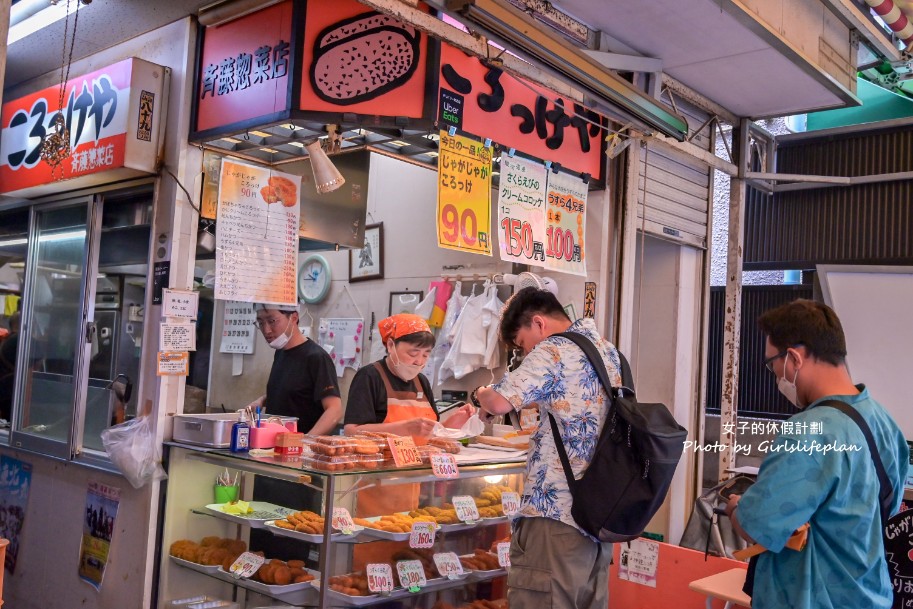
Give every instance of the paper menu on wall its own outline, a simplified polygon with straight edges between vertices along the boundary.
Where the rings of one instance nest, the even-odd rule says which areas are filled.
[[[346,366],[356,370],[361,367],[362,356],[361,347],[365,321],[361,318],[322,318],[319,322],[319,335],[316,341],[327,350],[334,364],[338,376],[342,377]]]
[[[164,322],[160,324],[160,349],[163,351],[196,351],[196,326],[192,323],[184,323],[180,324]]]
[[[501,159],[501,177],[498,189],[498,223],[497,228],[501,260],[528,264],[543,265],[545,260],[544,253],[544,246],[546,238],[546,186],[548,179],[547,169],[542,164],[520,158],[503,155]]]
[[[546,210],[545,269],[553,270],[586,277],[586,272],[584,240],[586,231],[586,210],[588,191],[588,185],[578,177],[560,172],[549,174],[547,191]]]
[[[216,268],[215,297],[219,299],[294,305],[297,301],[297,271],[300,177],[226,159],[221,164],[219,195],[219,207],[216,237]]]

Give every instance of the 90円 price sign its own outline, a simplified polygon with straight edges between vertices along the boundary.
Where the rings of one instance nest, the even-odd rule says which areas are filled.
[[[424,568],[420,560],[408,560],[406,561],[398,561],[396,564],[397,571],[402,587],[407,589],[411,592],[416,592],[427,585]]]
[[[265,561],[265,557],[249,552],[243,552],[232,564],[229,569],[229,573],[236,579],[251,577],[262,566]]]
[[[382,563],[380,564],[368,564],[366,568],[367,582],[369,591],[373,593],[388,593],[392,591],[394,585],[391,565]]]
[[[446,453],[442,454],[432,454],[430,458],[433,473],[436,477],[444,479],[451,479],[459,477],[459,471],[453,454]]]
[[[452,501],[458,519],[468,523],[477,522],[480,518],[479,512],[474,500],[471,496],[453,496]]]
[[[332,528],[340,531],[347,535],[352,533],[356,528],[351,516],[346,508],[335,507],[333,510],[333,514],[331,524]]]

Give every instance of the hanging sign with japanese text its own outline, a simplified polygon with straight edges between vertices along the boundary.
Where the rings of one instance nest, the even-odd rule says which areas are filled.
[[[557,173],[550,172],[548,181],[546,211],[545,268],[551,270],[582,276],[586,276],[586,269],[584,253],[584,238],[586,230],[586,207],[588,187],[580,178],[561,172]]]
[[[58,84],[3,104],[0,120],[0,193],[27,196],[77,188],[155,172],[163,96],[164,67],[135,58],[131,58],[82,76],[69,78],[65,91],[63,113],[70,136],[71,151],[53,175],[51,166],[41,158],[41,148],[46,138],[53,133],[55,117],[60,113]],[[65,187],[56,183],[65,180]]]
[[[543,165],[521,158],[502,155],[498,197],[498,231],[501,260],[542,266],[545,262],[544,246],[546,235],[546,212],[545,208],[547,171]]]
[[[289,110],[289,76],[295,54],[292,45],[292,24],[293,2],[288,0],[224,24],[206,27],[198,66],[195,121],[195,132],[202,132],[261,117],[265,125],[274,114]]]
[[[439,247],[487,255],[491,256],[490,224],[491,166],[491,148],[475,140],[459,135],[450,136],[445,130],[440,135],[440,145],[438,161],[438,198],[437,221]]]
[[[486,66],[480,61],[445,43],[441,43],[439,103],[438,120],[444,126],[453,125],[462,131],[484,138],[489,138],[504,148],[514,148],[534,157],[559,163],[570,171],[587,173],[601,182],[603,173],[603,134],[599,126],[605,124],[605,118],[541,87],[520,80],[493,66]],[[492,48],[493,55],[501,51]]]
[[[224,159],[221,165],[219,205],[216,239],[216,266],[215,297],[219,299],[292,305],[296,302],[300,177],[230,160]]]

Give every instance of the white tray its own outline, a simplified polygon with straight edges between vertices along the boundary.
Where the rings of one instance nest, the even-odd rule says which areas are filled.
[[[500,575],[506,575],[507,572],[505,568],[500,567],[496,569],[488,570],[480,570],[470,569],[464,565],[463,566],[464,572],[468,572],[477,579],[485,579]],[[459,558],[473,558],[475,554],[468,554],[466,555],[460,555]]]
[[[443,533],[454,532],[466,530],[474,528],[480,524],[481,520],[470,523],[463,522],[451,524],[443,524],[439,525],[439,531]]]
[[[274,585],[266,584],[250,579],[240,578],[236,580],[231,573],[227,572],[219,566],[217,570],[218,574],[224,579],[226,578],[230,581],[247,588],[261,593],[273,596],[280,596],[310,588],[314,589],[313,583],[319,580],[319,573],[311,570],[305,570],[317,578],[309,582],[295,583],[284,585]]]
[[[328,599],[334,599],[334,603],[338,601],[350,606],[362,606],[376,603],[386,599],[378,594],[371,594],[364,596],[354,596],[341,593],[331,589],[327,589],[326,593]]]
[[[184,567],[197,571],[210,574],[214,573],[220,569],[220,565],[204,565],[176,557],[177,556],[170,555],[171,560]]]
[[[276,526],[274,520],[269,520],[264,523],[264,528],[268,529],[272,534],[306,541],[317,544],[323,543],[324,537],[322,534],[310,534],[292,530]],[[365,529],[362,527],[356,527],[351,535],[346,535],[341,532],[331,534],[331,540],[337,542],[352,542]]]
[[[364,527],[360,534],[378,539],[397,541],[409,541],[412,532],[398,533],[390,532],[370,527]],[[365,518],[365,520],[376,522],[380,520],[381,516]],[[444,532],[443,526],[447,525],[437,525],[436,532]],[[408,512],[400,512],[403,514],[408,514]],[[457,525],[449,525],[452,526],[459,526]]]
[[[287,508],[266,502],[252,501],[248,503],[255,512],[245,515],[228,514],[220,509],[223,504],[212,504],[206,505],[203,509],[214,516],[234,522],[248,525],[254,528],[262,528],[265,522],[279,518],[282,518],[297,511],[293,509]]]

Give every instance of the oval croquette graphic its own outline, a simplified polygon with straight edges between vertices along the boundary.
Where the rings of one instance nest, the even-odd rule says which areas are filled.
[[[286,207],[292,207],[298,203],[297,190],[295,184],[286,178],[279,176],[273,176],[268,179],[268,185],[263,187],[260,191],[261,196],[266,203],[269,204],[280,202]]]
[[[344,106],[370,100],[398,87],[407,82],[417,68],[420,57],[419,45],[421,34],[414,29],[390,17],[374,12],[369,12],[338,22],[324,29],[316,39],[310,71],[310,80],[316,95],[325,101]]]

